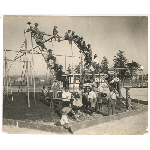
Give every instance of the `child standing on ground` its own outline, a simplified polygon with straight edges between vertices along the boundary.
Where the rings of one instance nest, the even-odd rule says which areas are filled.
[[[103,91],[103,88],[99,85],[97,92],[97,102],[99,111],[102,111],[103,110],[102,105],[102,99],[101,95]]]
[[[108,115],[110,116],[111,115],[111,111],[112,111],[112,115],[116,114],[115,113],[115,111],[116,101],[118,99],[116,99],[118,95],[116,95],[115,89],[112,87],[110,87],[110,92],[108,96]]]
[[[91,87],[91,92],[89,92],[88,99],[90,103],[90,108],[91,112],[90,115],[92,116],[93,115],[93,111],[94,111],[97,99],[96,100],[96,95],[93,89],[93,87]]]

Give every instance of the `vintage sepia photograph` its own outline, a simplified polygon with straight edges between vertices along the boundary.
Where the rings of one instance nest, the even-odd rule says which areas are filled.
[[[148,122],[148,16],[54,16],[46,15],[40,16],[36,15],[31,16],[23,15],[3,15],[3,93],[2,132],[10,134],[38,134],[61,135],[142,135],[147,134]]]

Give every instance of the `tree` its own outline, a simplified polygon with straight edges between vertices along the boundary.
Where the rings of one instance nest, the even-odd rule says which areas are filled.
[[[70,63],[67,70],[70,75],[72,71],[71,69],[71,66]]]
[[[108,71],[108,64],[109,64],[108,60],[104,55],[102,62],[101,61],[101,66],[102,72],[107,71]]]
[[[132,61],[132,63],[128,63],[127,65],[129,69],[130,75],[132,78],[133,76],[133,75],[140,67],[140,65],[136,62]]]
[[[81,62],[79,62],[79,64],[75,66],[75,72],[76,74],[80,74],[80,68]]]
[[[125,76],[125,74],[127,70],[127,60],[125,56],[124,57],[124,52],[120,50],[119,49],[119,53],[116,54],[118,55],[113,57],[115,57],[113,61],[114,61],[114,68],[118,68],[119,72],[119,77],[122,81]]]

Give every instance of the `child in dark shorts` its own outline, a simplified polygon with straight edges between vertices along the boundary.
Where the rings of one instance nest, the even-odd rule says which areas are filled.
[[[102,101],[101,92],[98,92],[97,95],[97,102],[99,111],[102,111],[103,110],[102,105]]]

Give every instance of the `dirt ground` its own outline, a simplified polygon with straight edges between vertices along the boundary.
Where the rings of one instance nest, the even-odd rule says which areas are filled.
[[[29,121],[37,122],[35,121],[52,122],[56,122],[60,121],[60,112],[55,109],[50,108],[49,105],[42,102],[43,96],[42,98],[41,93],[36,93],[36,105],[34,105],[33,98],[33,93],[30,94],[31,99],[30,102],[30,107],[27,106],[27,95],[24,93],[14,93],[13,98],[14,98],[12,102],[11,99],[11,98],[8,100],[3,99],[3,118],[8,119],[10,119],[19,120],[31,122]],[[107,101],[105,97],[103,99],[103,112],[97,112],[99,115],[99,113],[104,116],[108,115],[108,110]],[[125,111],[125,107],[123,103],[120,102],[120,100],[118,100],[117,103],[116,113],[121,113]],[[137,109],[136,106],[137,104],[134,103],[134,105],[133,109]],[[70,119],[75,121],[72,117]],[[87,115],[87,114],[88,113],[84,114]],[[82,119],[85,120],[85,118]]]
[[[113,121],[101,124],[94,126],[93,126],[89,128],[82,129],[75,132],[73,133],[76,135],[113,135],[142,135],[147,133],[146,128],[147,130],[148,124],[148,112],[147,112],[145,113],[144,113],[129,117],[121,119],[122,120]],[[55,133],[41,131],[37,130],[22,128],[18,128],[14,126],[11,126],[3,125],[3,132],[11,134],[53,134]],[[69,132],[68,134],[70,134]]]

